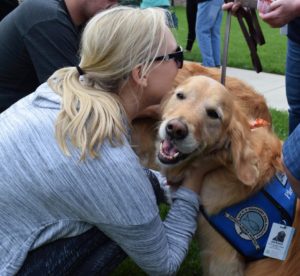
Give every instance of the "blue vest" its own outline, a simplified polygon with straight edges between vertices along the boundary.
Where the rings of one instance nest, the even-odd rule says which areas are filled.
[[[285,174],[277,173],[266,186],[252,197],[224,209],[216,215],[208,216],[203,207],[200,208],[203,214],[210,224],[241,254],[248,260],[255,260],[264,258],[263,252],[266,245],[267,241],[273,222],[290,226],[292,225],[294,218],[297,198],[290,185]]]

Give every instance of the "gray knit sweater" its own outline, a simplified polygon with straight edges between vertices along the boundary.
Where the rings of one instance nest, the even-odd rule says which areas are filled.
[[[128,141],[121,147],[112,147],[106,142],[101,148],[101,157],[93,160],[89,158],[83,162],[79,162],[79,152],[73,148],[71,158],[62,153],[55,140],[54,125],[60,106],[60,98],[44,83],[36,91],[18,102],[0,115],[0,275],[14,275],[22,265],[29,251],[56,239],[78,235],[95,226],[120,245],[124,250],[145,272],[155,275],[167,275],[175,273],[186,255],[189,243],[195,231],[199,202],[198,196],[189,189],[179,188],[173,195],[173,203],[165,221],[161,221],[153,190]]]

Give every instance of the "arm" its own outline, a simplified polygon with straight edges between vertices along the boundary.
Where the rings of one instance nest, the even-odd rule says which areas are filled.
[[[288,178],[292,186],[294,191],[300,199],[300,164],[299,160],[300,154],[300,126],[299,124],[286,140],[283,145],[283,151],[282,149],[283,159],[283,165],[286,172]]]
[[[74,208],[74,212],[80,212],[79,216],[95,225],[122,248],[144,271],[152,275],[173,274],[178,270],[187,253],[190,242],[196,229],[200,201],[197,193],[191,190],[198,190],[201,182],[199,178],[204,173],[199,170],[192,169],[182,187],[178,188],[172,195],[173,202],[165,220],[161,220],[152,187],[138,161],[129,148],[118,148],[106,149],[99,160],[86,161],[85,165],[93,167],[86,173],[81,172],[76,178],[79,187],[83,187],[80,193],[75,192],[80,189],[73,189],[76,199],[72,200],[72,204],[79,204]],[[104,156],[107,150],[108,156]],[[194,177],[195,183],[191,183]],[[115,155],[114,159],[111,154]]]
[[[213,160],[208,159],[200,164],[196,164],[187,171],[181,186],[177,190],[172,193],[172,204],[169,212],[164,222],[162,222],[158,214],[150,222],[139,225],[122,227],[113,225],[99,225],[100,229],[105,232],[107,236],[116,241],[131,258],[146,272],[151,275],[172,275],[178,270],[184,259],[187,253],[189,244],[196,230],[200,202],[198,194],[200,192],[202,180],[206,173],[218,167],[220,165]]]
[[[173,196],[173,204],[164,222],[163,223],[158,213],[152,220],[146,223],[134,225],[109,225],[99,224],[98,227],[108,236],[119,244],[122,248],[133,260],[141,269],[150,275],[174,275],[179,268],[187,253],[189,245],[197,226],[197,220],[199,205],[198,196],[190,190],[183,188],[179,188]]]

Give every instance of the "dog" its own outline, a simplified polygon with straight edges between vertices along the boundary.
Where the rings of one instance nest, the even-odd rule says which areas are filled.
[[[203,180],[201,194],[203,215],[199,216],[198,236],[201,254],[201,263],[204,275],[297,275],[300,261],[300,236],[297,230],[287,260],[283,262],[278,260],[268,258],[248,263],[243,254],[229,243],[212,225],[207,219],[215,216],[228,207],[247,200],[258,194],[276,175],[284,173],[281,156],[282,143],[269,126],[252,128],[252,120],[258,113],[249,111],[248,103],[242,104],[243,99],[238,95],[233,95],[229,84],[225,87],[211,77],[201,76],[197,74],[184,80],[171,92],[162,105],[162,117],[158,131],[161,142],[157,153],[160,169],[169,181],[175,183],[184,177],[185,172],[192,166],[198,165],[210,159],[221,165],[218,169],[208,173]],[[235,217],[229,214],[227,221],[235,226],[240,235],[244,235],[248,233],[241,225],[238,231],[239,225],[238,216]],[[299,201],[295,217],[294,227],[299,230]],[[246,219],[252,220],[253,212],[248,214]],[[262,231],[256,224],[252,226],[257,230]]]
[[[140,118],[134,120],[132,125],[133,129],[132,134],[132,144],[133,148],[139,157],[142,164],[146,167],[159,170],[159,166],[156,161],[155,150],[155,143],[157,135],[158,124],[161,118],[160,110],[153,110],[153,112],[148,113]],[[226,76],[226,87],[232,96],[235,97],[241,107],[247,115],[249,120],[254,122],[258,118],[260,118],[267,122],[270,129],[273,121],[264,97],[253,89],[254,88],[237,78]],[[183,68],[179,70],[173,84],[173,90],[185,80],[189,77],[194,76],[206,76],[217,81],[221,79],[220,69],[205,67],[196,62],[184,61]],[[169,98],[169,93],[167,93],[166,98]]]

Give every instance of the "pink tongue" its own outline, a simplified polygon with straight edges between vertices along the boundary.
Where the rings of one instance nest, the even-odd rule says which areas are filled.
[[[163,153],[167,155],[172,156],[178,152],[178,151],[174,146],[169,140],[164,140],[162,144],[162,149]]]

